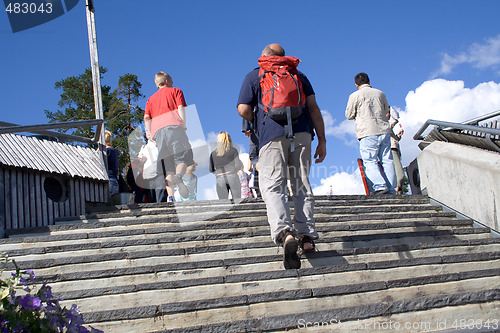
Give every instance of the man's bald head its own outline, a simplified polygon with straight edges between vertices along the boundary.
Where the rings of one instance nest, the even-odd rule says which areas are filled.
[[[279,44],[273,43],[274,44],[267,45],[262,52],[262,56],[267,56],[274,55],[281,56],[285,56],[285,51]]]

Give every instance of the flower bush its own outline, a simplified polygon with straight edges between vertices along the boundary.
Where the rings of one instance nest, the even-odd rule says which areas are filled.
[[[78,310],[77,306],[73,304],[70,309],[60,306],[59,302],[52,294],[51,287],[44,282],[37,289],[35,275],[32,270],[28,270],[22,271],[12,259],[16,272],[11,274],[10,278],[0,278],[0,332],[29,333],[51,333],[55,332],[78,333],[83,333],[87,332],[96,333],[101,331],[90,327],[90,330],[84,326],[83,316]],[[10,259],[4,253],[0,253],[0,273],[4,272]]]

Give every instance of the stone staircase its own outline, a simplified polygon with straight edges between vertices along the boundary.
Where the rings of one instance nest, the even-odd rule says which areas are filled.
[[[88,324],[107,332],[260,332],[264,331],[321,332],[389,331],[408,332],[451,331],[472,328],[482,332],[500,330],[500,239],[492,237],[489,229],[473,227],[472,221],[461,219],[432,205],[426,196],[317,196],[315,213],[317,229],[321,237],[317,244],[317,252],[303,257],[301,270],[284,270],[282,262],[282,250],[270,241],[264,203],[258,200],[226,201],[209,201],[101,207],[77,221],[69,221],[37,231],[44,233],[16,235],[0,241],[0,251],[5,251],[24,269],[33,269],[39,280],[47,281],[66,306],[76,303]]]

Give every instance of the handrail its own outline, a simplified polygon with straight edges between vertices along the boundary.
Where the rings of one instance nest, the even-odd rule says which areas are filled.
[[[424,131],[426,130],[429,125],[433,125],[443,127],[456,129],[467,130],[484,133],[494,135],[500,135],[500,129],[484,127],[481,126],[471,125],[460,123],[455,123],[428,119],[422,126],[413,137],[414,140],[424,140],[424,137],[421,136]]]
[[[487,120],[487,119],[495,117],[500,115],[500,110],[498,110],[488,114],[463,122],[463,124],[469,125],[473,124],[477,124],[481,121]]]
[[[38,134],[50,137],[57,137],[61,139],[74,140],[74,135],[66,134],[67,133],[56,132],[45,130],[34,130],[30,133]],[[0,121],[0,128],[4,127],[4,128],[8,127],[21,126],[21,125],[13,123],[5,122]],[[90,142],[84,142],[87,143],[91,143],[92,139],[88,138],[84,138]]]
[[[51,123],[47,124],[29,125],[20,125],[4,122],[0,122],[0,126],[5,126],[0,128],[0,134],[13,133],[26,132],[56,137],[91,144],[98,143],[102,126],[97,126],[94,138],[89,138],[57,132],[45,131],[49,129],[68,128],[73,128],[89,126],[100,125],[104,122],[103,119],[93,119],[91,120],[86,120],[70,122]]]

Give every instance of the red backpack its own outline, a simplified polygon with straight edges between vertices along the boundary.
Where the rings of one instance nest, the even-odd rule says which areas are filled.
[[[283,125],[288,123],[290,120],[294,120],[302,114],[304,107],[306,98],[302,88],[302,83],[296,68],[301,61],[294,57],[271,55],[273,56],[262,56],[257,60],[260,67],[259,76],[260,86],[262,94],[262,100],[260,105],[271,119]],[[291,119],[286,118],[288,113]]]

